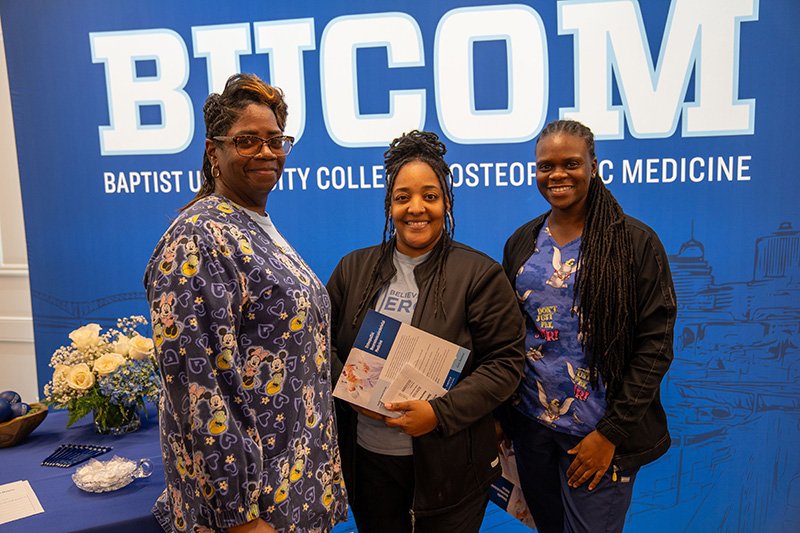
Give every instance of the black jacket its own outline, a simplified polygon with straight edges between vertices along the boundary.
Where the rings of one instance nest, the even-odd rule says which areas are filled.
[[[472,350],[458,382],[445,396],[430,401],[439,423],[435,431],[413,439],[415,480],[413,511],[419,516],[456,509],[461,501],[479,491],[484,491],[500,473],[492,411],[512,394],[521,380],[524,363],[524,322],[511,287],[499,264],[480,252],[452,241],[445,268],[444,312],[435,317],[433,285],[437,256],[442,253],[443,239],[426,261],[416,267],[414,273],[419,289],[419,297],[412,319],[411,325]],[[334,271],[328,284],[332,304],[333,376],[337,379],[353,344],[364,313],[354,328],[352,322],[370,275],[380,256],[380,246],[353,251],[341,260]],[[340,446],[345,484],[353,489],[357,416],[354,411],[342,402],[337,401]],[[379,281],[369,299],[369,308],[373,308],[376,297],[395,272],[391,253],[378,267]]]
[[[618,393],[606,398],[607,405],[605,413],[595,428],[616,446],[614,464],[621,469],[638,467],[653,461],[665,453],[671,445],[666,416],[660,400],[660,384],[673,358],[673,331],[677,310],[673,285],[666,252],[654,231],[646,225],[626,215],[625,222],[632,240],[636,277],[637,308],[635,321],[636,329],[632,356],[625,370],[623,382]],[[523,225],[508,239],[504,250],[503,267],[513,285],[519,269],[533,253],[536,240],[547,213]]]

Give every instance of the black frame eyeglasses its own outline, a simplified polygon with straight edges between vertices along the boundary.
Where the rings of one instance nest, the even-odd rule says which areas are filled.
[[[274,136],[267,139],[253,135],[239,135],[235,136],[214,136],[213,139],[219,141],[232,141],[238,154],[243,157],[255,157],[261,153],[265,144],[266,144],[272,154],[278,157],[286,156],[290,153],[295,139],[291,136],[281,135]]]

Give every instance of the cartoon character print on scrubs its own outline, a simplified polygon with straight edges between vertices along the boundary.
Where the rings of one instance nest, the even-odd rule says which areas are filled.
[[[193,464],[182,442],[174,435],[168,435],[168,444],[172,450],[174,455],[176,458],[176,468],[179,474],[182,479],[188,476],[193,478],[194,474]]]
[[[215,490],[206,472],[206,467],[204,457],[201,452],[195,452],[193,458],[193,468],[196,473],[196,478],[205,499],[208,500],[213,497]]]
[[[305,409],[305,422],[307,427],[312,428],[318,424],[319,418],[314,402],[314,389],[309,386],[303,386],[303,397]]]
[[[297,267],[290,259],[289,255],[294,255],[283,251],[281,247],[279,250],[272,253],[278,261],[289,270],[292,274],[296,276],[301,283],[305,285],[309,283],[309,280],[304,272]]]
[[[306,457],[309,453],[308,438],[305,434],[295,439],[292,445],[294,452],[294,462],[289,476],[290,482],[295,483],[304,475],[305,471]]]
[[[328,345],[327,344],[327,337],[324,331],[318,326],[314,332],[315,339],[317,346],[315,357],[315,363],[318,370],[322,369],[323,365],[327,362],[326,357]]]
[[[217,530],[261,516],[281,531],[327,531],[346,514],[345,493],[340,474],[341,469],[330,394],[330,326],[327,320],[330,302],[324,287],[296,253],[282,250],[244,211],[214,194],[186,209],[160,242],[148,268],[146,278],[158,358],[164,382],[160,421],[168,489],[160,498],[155,511],[160,522],[177,531]]]
[[[187,277],[191,277],[197,274],[200,260],[199,255],[199,248],[195,236],[188,237],[183,244],[184,251],[185,253],[183,261],[180,268],[182,274]]]
[[[212,434],[217,435],[224,432],[227,428],[227,412],[221,396],[195,383],[190,383],[188,390],[188,395],[191,417],[191,425],[192,429],[199,429],[203,424],[207,424],[207,430]]]
[[[288,498],[290,481],[290,465],[288,459],[284,458],[279,461],[280,482],[276,491],[275,490],[274,503],[281,503]]]
[[[251,389],[256,388],[261,385],[259,379],[261,375],[261,369],[262,365],[267,364],[269,359],[273,357],[268,351],[259,346],[258,347],[248,348],[244,366],[241,371],[242,379],[242,386],[246,389]]]
[[[186,522],[183,513],[182,497],[181,492],[171,485],[169,485],[167,489],[170,493],[172,497],[171,500],[173,502],[172,509],[174,517],[174,528],[180,531],[185,531],[186,527]]]
[[[554,245],[552,259],[553,272],[546,284],[555,288],[567,288],[567,284],[570,277],[576,272],[579,267],[578,262],[576,258],[570,258],[562,261],[561,256],[561,250]]]
[[[281,392],[283,388],[283,384],[285,372],[285,365],[284,361],[287,354],[285,350],[279,350],[279,352],[268,358],[270,376],[266,386],[266,394],[272,396]]]
[[[222,346],[222,349],[216,357],[216,364],[219,369],[225,370],[230,369],[233,363],[233,351],[236,345],[236,339],[230,328],[220,327],[218,330],[218,334],[221,338],[220,342]]]
[[[155,302],[151,311],[151,322],[153,325],[153,334],[155,346],[159,348],[165,339],[173,340],[177,338],[181,330],[181,324],[176,323],[176,318],[173,312],[176,298],[174,291],[168,293],[161,293],[159,299]]]
[[[605,411],[605,388],[601,386],[595,391],[589,383],[589,369],[578,334],[578,317],[572,312],[575,277],[579,274],[580,264],[579,258],[580,238],[560,247],[554,240],[547,227],[539,233],[534,252],[518,272],[515,282],[518,297],[522,303],[529,325],[526,341],[526,363],[528,370],[515,401],[521,402],[525,413],[545,425],[563,432],[582,436],[591,431]]]
[[[177,248],[179,244],[178,240],[174,240],[166,246],[161,263],[159,264],[159,268],[164,274],[169,275],[176,266],[175,259],[177,255]]]
[[[295,316],[291,319],[290,326],[290,330],[294,332],[303,328],[308,310],[311,306],[307,291],[302,289],[290,290],[289,294],[294,299],[296,311]]]
[[[563,415],[567,413],[574,400],[573,396],[565,399],[548,398],[540,381],[536,381],[537,389],[539,394],[538,399],[543,411],[538,418],[547,425],[551,425],[558,420]]]
[[[230,225],[225,229],[237,240],[239,247],[240,251],[244,254],[248,255],[252,255],[253,251],[250,242],[249,238],[243,233],[235,226]]]
[[[321,483],[324,488],[324,491],[322,497],[322,503],[326,508],[330,508],[333,500],[333,470],[331,465],[322,463],[316,473],[316,477]]]
[[[224,236],[223,226],[213,221],[206,222],[206,227],[211,233],[217,246],[217,250],[226,257],[230,256],[232,252],[228,245]]]

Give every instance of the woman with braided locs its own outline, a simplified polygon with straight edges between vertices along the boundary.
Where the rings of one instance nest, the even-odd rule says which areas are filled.
[[[324,286],[274,226],[266,211],[267,198],[280,177],[294,139],[283,134],[288,110],[281,91],[252,74],[237,74],[229,78],[221,94],[210,94],[204,106],[206,137],[203,166],[205,180],[198,194],[182,211],[158,243],[145,273],[145,285],[151,308],[154,340],[163,383],[159,415],[166,488],[153,511],[165,531],[289,532],[325,532],[347,516],[330,385],[330,303]]]
[[[594,137],[590,129],[577,121],[559,120],[546,125],[536,143],[537,187],[552,209],[521,227],[505,243],[503,266],[515,289],[527,324],[525,377],[509,405],[499,410],[505,435],[513,442],[523,493],[540,532],[622,531],[638,468],[664,455],[670,444],[666,416],[660,400],[660,383],[671,362],[676,303],[666,253],[654,230],[624,213],[597,173]]]
[[[359,533],[430,532],[478,532],[487,503],[486,489],[500,473],[492,411],[512,394],[522,376],[524,324],[511,287],[499,264],[485,255],[455,241],[451,173],[444,159],[446,149],[435,133],[414,131],[395,139],[385,153],[386,185],[384,235],[380,245],[352,252],[339,262],[327,286],[332,300],[333,373],[341,372],[367,309],[373,309],[471,350],[457,384],[445,395],[431,400],[388,403],[386,409],[401,413],[396,417],[385,416],[348,403],[336,401],[344,478]],[[347,368],[340,378],[355,386],[358,372]]]

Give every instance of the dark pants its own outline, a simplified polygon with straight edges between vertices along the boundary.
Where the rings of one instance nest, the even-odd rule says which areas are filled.
[[[574,489],[568,486],[566,472],[574,458],[566,452],[580,442],[583,438],[555,431],[511,408],[508,413],[507,432],[512,438],[523,494],[540,533],[607,532],[622,532],[626,515],[631,502],[633,487],[638,468],[627,471],[616,471],[616,480],[613,479],[614,469],[613,463],[600,482],[592,491],[588,490],[589,481]]]
[[[411,512],[414,490],[413,456],[390,456],[371,452],[357,445],[356,452],[354,488],[352,509],[357,528],[359,533],[410,533],[412,529],[412,521]],[[477,533],[480,528],[488,502],[488,493],[479,493],[453,511],[430,516],[416,517],[413,530],[415,533],[440,533],[444,532]]]

